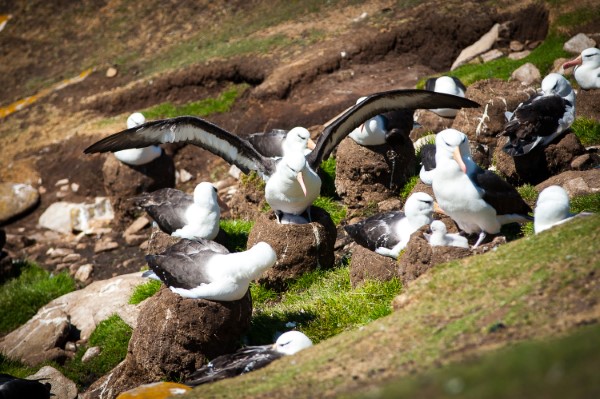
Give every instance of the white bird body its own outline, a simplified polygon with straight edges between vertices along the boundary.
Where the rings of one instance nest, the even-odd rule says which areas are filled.
[[[427,90],[463,97],[465,97],[465,86],[456,78],[445,76],[441,76],[441,77],[429,79],[426,86]],[[430,109],[429,110],[443,117],[450,118],[455,118],[459,109],[447,108]]]
[[[585,211],[579,214],[574,214],[570,212],[570,208],[569,197],[566,191],[560,186],[553,185],[546,188],[539,195],[534,212],[534,230],[536,234],[549,229],[555,226],[571,220],[579,216],[587,216],[592,214]]]
[[[386,143],[386,135],[387,131],[385,127],[385,122],[382,116],[379,115],[370,119],[360,126],[352,131],[348,136],[360,145],[371,146],[381,145]]]
[[[126,164],[138,166],[146,164],[151,162],[162,155],[162,149],[158,146],[154,145],[141,148],[135,148],[118,151],[114,153],[115,157],[120,161]],[[132,113],[127,120],[127,128],[133,128],[145,123],[145,118],[143,114],[139,113]]]
[[[219,231],[220,211],[215,187],[210,183],[206,182],[202,182],[196,186],[194,193],[194,201],[185,211],[185,217],[187,224],[183,227],[173,232],[172,236],[190,239],[199,238],[204,238],[212,240],[216,237]]]
[[[447,229],[445,224],[438,220],[434,220],[436,221],[431,222],[430,228],[432,232],[431,234],[424,233],[427,240],[431,246],[451,246],[463,248],[469,248],[469,246],[467,238],[455,233],[451,234],[447,233]]]
[[[562,65],[564,69],[575,65],[574,73],[573,73],[576,80],[582,89],[600,89],[600,49],[594,48],[583,49],[582,53],[577,58]]]

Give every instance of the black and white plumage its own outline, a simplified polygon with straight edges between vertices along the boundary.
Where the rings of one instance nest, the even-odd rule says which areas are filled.
[[[41,380],[32,380],[19,378],[8,374],[0,373],[0,399],[47,399],[51,397],[51,384],[47,382],[42,383]]]
[[[436,92],[449,94],[462,97],[465,97],[466,88],[462,82],[456,77],[444,76],[434,78],[429,78],[426,82],[425,89]],[[429,110],[443,117],[450,118],[455,118],[457,114],[458,110],[453,108],[438,108]]]
[[[472,161],[466,135],[454,129],[447,129],[438,133],[436,137],[436,170],[434,174],[432,187],[439,207],[458,224],[459,228],[469,234],[480,233],[479,238],[474,247],[478,246],[483,240],[487,233],[496,234],[500,232],[500,225],[515,222],[524,222],[531,219],[527,214],[532,210],[521,197],[515,188],[491,171],[482,169]]]
[[[573,74],[577,82],[582,89],[600,89],[600,49],[592,47],[584,50],[581,53],[577,58],[562,65],[564,69],[575,66]]]
[[[451,246],[463,248],[469,248],[469,246],[467,238],[456,233],[447,233],[447,229],[445,224],[441,221],[435,220],[430,223],[431,234],[423,233],[426,239],[432,247],[435,246]]]
[[[397,258],[401,250],[405,248],[410,238],[410,235],[423,226],[428,224],[432,221],[433,209],[433,198],[427,194],[422,192],[418,192],[411,195],[407,200],[404,207],[404,211],[396,211],[383,213],[370,217],[355,224],[345,226],[344,228],[349,235],[360,245],[382,255],[394,258]]]
[[[266,366],[275,360],[287,355],[292,355],[302,350],[312,346],[312,341],[305,335],[298,331],[288,331],[280,336],[273,345],[252,346],[244,347],[232,354],[224,355],[217,357],[205,366],[195,371],[185,383],[190,386],[195,386],[241,375],[262,368]]]
[[[433,179],[433,175],[436,166],[435,161],[435,144],[429,144],[425,144],[420,147],[420,155],[422,167],[421,167],[419,175],[420,180],[425,184],[431,186]]]
[[[274,265],[277,259],[276,254],[269,244],[261,241],[246,251],[235,253],[229,253],[225,247],[212,241],[203,239],[191,240],[183,239],[157,255],[146,255],[146,261],[154,274],[146,272],[142,275],[152,278],[158,278],[174,292],[186,298],[200,298],[219,301],[232,301],[240,299],[246,294],[250,281],[259,277],[265,270]]]
[[[575,214],[570,212],[570,202],[568,194],[561,186],[554,185],[546,188],[541,192],[537,200],[534,212],[534,229],[535,235],[550,228],[568,221],[580,216],[589,216],[593,213],[585,212]]]
[[[162,155],[162,149],[156,145],[152,145],[148,147],[127,149],[114,152],[115,157],[120,161],[126,164],[135,166],[144,165],[151,162]],[[127,120],[127,128],[130,129],[141,125],[145,123],[145,118],[143,114],[137,112],[130,115]]]
[[[541,93],[536,94],[526,101],[520,104],[511,115],[501,135],[509,137],[509,141],[502,150],[512,157],[525,155],[538,147],[545,147],[562,134],[570,127],[575,118],[575,94],[570,84],[561,74],[551,73],[542,80]]]
[[[309,131],[302,127],[296,127],[288,131],[283,129],[273,129],[268,132],[251,134],[246,138],[251,144],[262,156],[276,158],[281,158],[287,153],[299,151],[306,155],[315,147],[315,143],[311,140]]]
[[[275,174],[277,163],[286,160],[285,156],[280,160],[262,156],[251,143],[201,118],[189,116],[183,116],[169,119],[148,122],[141,126],[120,132],[103,139],[87,148],[84,153],[94,153],[120,150],[173,142],[187,142],[201,147],[221,157],[228,162],[235,165],[244,173],[254,170],[267,181]],[[306,167],[315,171],[341,141],[354,129],[373,116],[392,110],[440,107],[478,107],[477,103],[464,98],[421,90],[395,90],[370,95],[363,101],[344,112],[331,123],[327,125],[319,137],[314,150],[306,156]],[[278,209],[271,205],[274,210],[288,213],[287,209]],[[282,195],[286,195],[283,187],[280,187]],[[270,199],[266,198],[268,204]]]
[[[149,193],[144,194],[134,198],[134,203],[145,210],[165,233],[178,237],[190,239],[201,238],[212,240],[216,237],[219,231],[220,211],[216,189],[210,182],[201,182],[195,187],[193,196],[172,188],[165,188]]]

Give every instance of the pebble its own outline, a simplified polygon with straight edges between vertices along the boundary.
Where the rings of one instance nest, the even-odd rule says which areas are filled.
[[[84,282],[88,280],[93,272],[93,265],[91,264],[86,264],[81,266],[77,269],[74,278],[82,282]]]
[[[97,253],[114,250],[115,249],[119,247],[119,245],[117,242],[105,240],[102,240],[97,242],[94,246],[94,252]]]
[[[98,356],[101,352],[101,348],[97,346],[93,346],[93,347],[88,348],[84,354],[81,359],[82,363],[85,363],[89,361]]]

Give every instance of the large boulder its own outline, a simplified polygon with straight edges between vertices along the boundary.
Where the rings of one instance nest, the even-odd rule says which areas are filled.
[[[260,283],[277,290],[285,290],[288,281],[296,279],[304,273],[319,268],[328,268],[333,266],[334,260],[334,246],[336,238],[336,229],[328,213],[320,208],[312,206],[311,211],[312,222],[307,224],[280,224],[276,221],[273,212],[261,215],[256,221],[249,234],[247,246],[249,248],[261,241],[267,242],[277,254],[277,261],[274,266],[266,271],[259,280]]]
[[[91,386],[83,398],[113,398],[120,393],[144,384],[166,379],[173,380],[184,379],[210,359],[234,351],[240,339],[249,327],[252,313],[252,304],[249,292],[240,301],[220,302],[201,299],[185,299],[164,286],[157,294],[147,300],[142,307],[137,324],[130,341],[126,358],[114,369]]]
[[[537,185],[535,189],[539,192],[552,185],[558,185],[564,188],[571,198],[578,196],[600,193],[600,169],[591,169],[593,170],[581,171],[568,171],[552,177]]]
[[[52,399],[74,399],[78,397],[78,392],[76,384],[61,373],[61,372],[50,366],[44,366],[36,373],[27,377],[27,379],[34,380],[41,380],[42,383],[50,383],[51,387],[50,393]]]
[[[0,182],[0,226],[24,214],[29,211],[39,203],[40,195],[37,189],[27,184],[9,183]]]
[[[407,138],[394,146],[387,144],[366,147],[358,144],[350,138],[346,138],[337,146],[335,186],[337,193],[346,205],[352,208],[358,208],[382,201],[388,198],[398,195],[399,191],[416,172],[416,155],[411,141]]]

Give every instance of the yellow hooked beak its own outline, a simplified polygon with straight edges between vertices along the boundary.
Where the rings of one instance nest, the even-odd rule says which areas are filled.
[[[464,173],[466,173],[466,166],[462,158],[460,151],[460,147],[456,147],[453,153],[453,157],[454,159],[457,163],[459,167],[463,172]]]
[[[311,150],[313,150],[316,146],[316,144],[310,137],[307,142],[307,148]]]
[[[579,56],[573,60],[567,62],[563,64],[563,69],[567,69],[567,68],[582,64],[582,57],[581,55]]]
[[[302,172],[299,172],[297,176],[297,180],[299,183],[301,187],[305,197],[307,196],[307,192],[305,184],[303,179]]]

